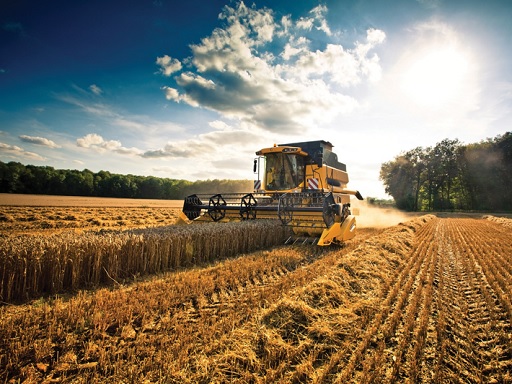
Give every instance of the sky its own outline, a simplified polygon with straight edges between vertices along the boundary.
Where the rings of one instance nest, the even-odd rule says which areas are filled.
[[[507,0],[334,0],[316,1],[260,0],[242,2],[226,0],[84,0],[68,1],[4,0],[0,6],[0,161],[75,169],[193,180],[220,179],[253,179],[252,164],[257,150],[280,143],[322,140],[331,142],[339,160],[347,165],[350,188],[359,190],[363,196],[387,198],[379,175],[381,164],[412,148],[432,146],[445,139],[457,139],[469,145],[512,130],[512,3]]]

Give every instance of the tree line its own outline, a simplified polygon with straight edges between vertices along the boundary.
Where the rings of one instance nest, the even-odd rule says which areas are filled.
[[[393,197],[398,208],[411,211],[467,210],[486,211],[512,211],[512,131],[474,144],[462,144],[458,139],[452,140],[446,139],[431,147],[418,147],[396,156],[394,160],[381,164],[380,179],[384,184],[386,192]]]
[[[86,196],[155,199],[182,199],[189,194],[200,193],[250,192],[253,188],[252,181],[248,180],[221,180],[191,181],[157,177],[115,174],[107,171],[100,171],[95,173],[87,169],[81,170],[56,169],[50,166],[44,166],[24,165],[18,162],[11,162],[5,163],[0,161],[0,193],[42,194],[53,195]]]

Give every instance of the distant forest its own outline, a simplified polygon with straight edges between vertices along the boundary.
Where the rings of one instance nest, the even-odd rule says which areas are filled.
[[[253,190],[253,180],[211,180],[190,182],[186,180],[181,180],[143,176],[114,174],[107,171],[100,171],[96,173],[86,169],[82,171],[57,169],[47,166],[24,165],[18,162],[4,163],[0,161],[0,193],[42,194],[53,195],[86,196],[154,199],[182,199],[189,194],[202,193],[249,192]]]
[[[444,139],[433,147],[419,147],[400,154],[391,161],[382,164],[379,177],[383,182],[387,193],[393,197],[398,208],[410,211],[437,211],[441,210],[490,211],[512,212],[512,131],[474,144],[463,144],[457,140]]]

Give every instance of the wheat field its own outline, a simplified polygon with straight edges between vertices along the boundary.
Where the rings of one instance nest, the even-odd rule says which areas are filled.
[[[109,286],[67,290],[65,294],[44,296],[22,304],[4,304],[0,309],[0,378],[1,382],[140,383],[476,383],[512,383],[512,357],[512,220],[490,216],[485,218],[425,215],[385,228],[358,229],[358,236],[341,247],[331,248],[263,244],[262,238],[258,238],[259,249],[220,245],[230,238],[250,236],[256,229],[239,229],[251,223],[229,223],[196,226],[204,232],[193,241],[189,232],[174,232],[173,227],[132,229],[129,236],[141,236],[148,231],[185,239],[180,246],[192,259],[177,269],[123,278],[112,274]],[[97,239],[105,234],[90,234],[98,237],[88,247],[106,247]],[[277,233],[276,228],[264,224],[261,236],[266,232]],[[196,242],[209,241],[209,247],[189,247]],[[48,238],[48,234],[30,234],[28,238]],[[125,234],[117,230],[107,236]],[[119,255],[127,254],[132,245]]]
[[[131,199],[109,199],[74,197],[66,200],[66,196],[39,196],[35,200],[31,196],[0,194],[0,237],[25,234],[50,234],[66,232],[80,233],[86,231],[96,231],[109,229],[118,230],[123,230],[135,228],[149,228],[175,224],[181,207],[177,201],[138,201]]]

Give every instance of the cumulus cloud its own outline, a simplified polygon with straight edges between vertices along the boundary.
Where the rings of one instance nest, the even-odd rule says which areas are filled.
[[[19,137],[21,141],[37,145],[44,146],[51,148],[60,148],[62,147],[51,140],[41,137],[37,137],[25,135],[20,135]]]
[[[217,28],[200,42],[191,46],[192,56],[181,61],[188,64],[183,68],[181,62],[168,56],[157,58],[161,73],[169,77],[172,83],[162,88],[166,98],[172,101],[212,110],[229,119],[235,119],[242,123],[276,133],[291,133],[299,130],[306,131],[331,120],[341,113],[349,113],[358,107],[358,101],[351,95],[350,88],[367,81],[379,81],[381,69],[378,56],[370,51],[385,40],[384,31],[373,29],[368,30],[366,36],[349,48],[330,42],[321,49],[312,46],[308,33],[323,33],[328,41],[333,34],[326,20],[327,7],[323,5],[315,7],[307,16],[295,21],[289,16],[281,17],[278,21],[271,9],[250,7],[241,2],[234,7],[226,6],[218,17],[224,22],[223,28]]]
[[[239,152],[251,145],[251,151],[255,151],[252,145],[261,141],[262,137],[261,133],[256,130],[251,131],[244,128],[235,128],[222,121],[217,120],[208,124],[216,130],[207,133],[201,134],[192,139],[169,142],[162,148],[154,150],[150,150],[143,153],[141,157],[150,158],[200,158],[204,160],[212,159],[218,157],[225,157],[226,151]]]
[[[106,140],[101,136],[95,133],[85,135],[84,137],[76,139],[76,144],[78,147],[91,149],[100,152],[112,152],[125,155],[139,155],[143,152],[135,147],[129,148],[123,147],[120,141],[114,140]]]
[[[166,86],[162,87],[163,92],[164,91],[166,99],[171,100],[178,102],[180,101],[180,97],[179,92],[177,89]]]
[[[329,27],[325,18],[325,16],[327,12],[328,11],[326,6],[324,5],[319,5],[310,11],[310,14],[312,14],[314,18],[314,21],[318,23],[317,29],[326,33],[326,35],[330,36],[333,34],[332,33]]]
[[[182,65],[180,61],[167,55],[162,56],[164,57],[158,57],[156,61],[156,64],[160,66],[160,72],[166,76],[170,76],[173,73],[181,70],[182,69]]]
[[[11,145],[4,143],[0,142],[0,152],[8,156],[15,159],[20,157],[29,159],[33,160],[42,161],[46,160],[45,158],[36,153],[31,152],[27,151],[20,147]]]
[[[223,121],[219,120],[214,120],[216,121],[209,122],[209,126],[217,130],[226,131],[227,131],[233,128],[230,125]]]

